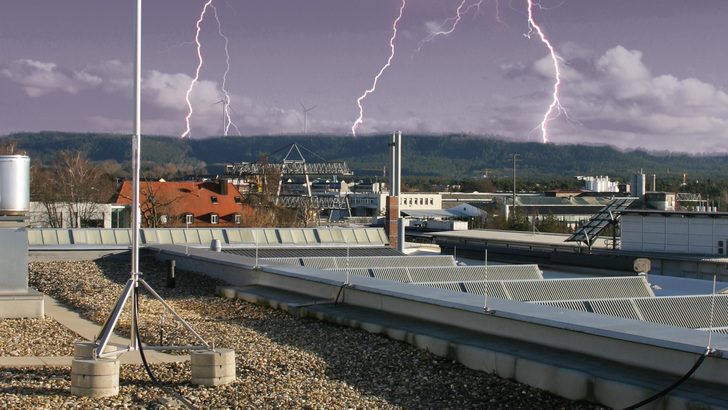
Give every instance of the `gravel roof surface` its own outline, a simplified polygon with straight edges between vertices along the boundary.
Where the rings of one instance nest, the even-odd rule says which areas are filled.
[[[150,258],[142,258],[141,275],[204,339],[218,347],[235,349],[237,379],[227,386],[203,387],[190,384],[190,362],[151,365],[155,378],[200,408],[368,409],[372,408],[455,409],[588,409],[604,408],[591,403],[570,401],[540,390],[486,373],[469,369],[449,359],[438,357],[410,345],[363,331],[315,321],[295,319],[283,312],[237,300],[229,300],[215,295],[216,286],[223,284],[204,275],[176,270],[177,288],[167,289],[164,265]],[[70,367],[0,368],[0,408],[167,408],[176,406],[165,392],[152,383],[141,365],[121,365],[120,390],[118,396],[103,398],[76,397],[70,394]],[[96,261],[31,263],[29,267],[29,286],[55,298],[97,323],[103,323],[121,294],[124,285],[129,278],[130,264],[126,260],[105,259]],[[72,346],[80,337],[47,317],[43,319],[0,319],[0,333],[5,341],[0,348],[0,356],[39,356],[72,355]],[[198,343],[167,313],[163,319],[164,308],[143,290],[139,298],[139,331],[146,343],[159,345],[160,326],[163,322],[165,344],[193,345]],[[115,330],[128,335],[130,324],[128,304]]]

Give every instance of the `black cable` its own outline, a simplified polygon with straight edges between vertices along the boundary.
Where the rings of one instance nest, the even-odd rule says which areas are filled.
[[[658,393],[638,403],[625,408],[624,410],[633,410],[643,406],[665,395],[683,383],[692,376],[693,373],[698,369],[705,359],[710,353],[710,349],[706,349],[705,353],[701,355],[692,368],[687,373],[674,383],[665,389]]]
[[[342,284],[340,288],[334,301],[334,305],[337,305],[338,303],[339,296],[340,296],[345,286],[347,286],[346,284]]]
[[[138,323],[138,289],[133,289],[134,299],[134,311],[136,315],[134,322],[134,330],[136,337],[139,351],[142,361],[147,373],[152,381],[161,389],[166,393],[176,398],[189,409],[200,410],[181,395],[173,391],[160,383],[154,376],[144,354],[141,337],[139,332]]]

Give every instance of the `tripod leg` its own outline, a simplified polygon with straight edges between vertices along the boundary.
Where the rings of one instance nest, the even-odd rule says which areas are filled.
[[[207,342],[188,324],[186,322],[177,312],[162,299],[162,297],[155,292],[150,285],[149,285],[142,279],[137,279],[156,299],[160,301],[169,312],[175,317],[176,317],[183,326],[194,335],[194,337],[208,349],[211,349]]]
[[[134,282],[131,278],[127,283],[111,314],[110,314],[102,328],[101,334],[99,336],[96,341],[98,345],[95,356],[100,357],[106,346],[127,300],[129,296],[134,289]]]

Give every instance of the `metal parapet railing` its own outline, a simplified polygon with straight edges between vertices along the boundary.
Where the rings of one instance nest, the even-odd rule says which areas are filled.
[[[389,242],[382,228],[348,227],[316,228],[205,228],[143,228],[140,232],[140,242],[141,246],[156,245],[178,245],[209,246],[213,240],[219,240],[223,246],[253,247],[253,246],[346,245],[384,246]],[[47,247],[70,246],[78,245],[89,247],[131,247],[131,229],[81,228],[30,228],[28,232],[28,242],[31,250]]]

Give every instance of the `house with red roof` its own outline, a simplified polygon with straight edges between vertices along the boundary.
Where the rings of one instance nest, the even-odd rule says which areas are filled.
[[[141,226],[146,227],[218,226],[240,226],[243,222],[243,218],[251,212],[251,208],[233,184],[222,178],[219,182],[185,182],[147,181],[140,182],[139,191],[139,200],[141,211]],[[133,184],[125,180],[113,201],[118,204],[132,204],[133,192]]]

